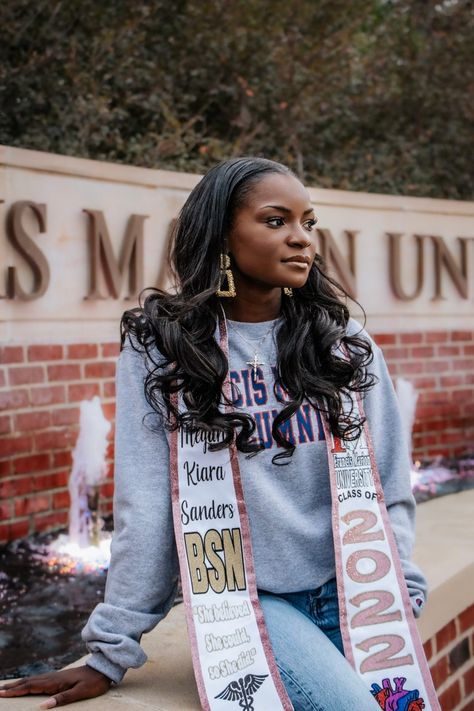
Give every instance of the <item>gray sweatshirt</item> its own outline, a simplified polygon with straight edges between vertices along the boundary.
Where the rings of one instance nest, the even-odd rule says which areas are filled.
[[[104,602],[97,605],[81,634],[91,655],[86,663],[119,683],[128,667],[140,667],[147,659],[139,644],[141,635],[155,627],[172,606],[177,587],[178,565],[172,518],[169,478],[169,447],[167,434],[158,415],[151,413],[144,396],[143,381],[147,372],[145,358],[127,345],[119,356],[116,375],[116,404],[114,534]],[[283,406],[274,398],[273,385],[276,354],[271,322],[245,323],[228,321],[230,376],[242,395],[236,406],[253,414],[265,449],[249,459],[239,451],[240,470],[249,519],[258,589],[276,593],[310,590],[320,586],[336,575],[331,522],[331,502],[326,444],[319,412],[306,402],[292,418],[285,433],[297,444],[295,451],[287,466],[273,465],[272,458],[279,450],[271,435],[272,418]],[[410,487],[410,463],[395,393],[381,350],[372,342],[375,357],[368,369],[378,377],[378,383],[365,395],[364,404],[389,513],[415,615],[426,595],[426,580],[410,559],[414,535],[415,504]],[[252,380],[247,362],[253,358],[254,346],[263,338],[258,349],[261,362],[256,378]],[[362,331],[360,325],[351,318],[347,333],[353,334]]]

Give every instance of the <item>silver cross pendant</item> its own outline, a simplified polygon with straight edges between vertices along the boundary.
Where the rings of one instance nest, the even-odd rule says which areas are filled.
[[[255,352],[252,361],[247,361],[247,365],[253,368],[253,377],[255,378],[257,375],[257,368],[260,366],[265,364],[266,363],[262,362],[259,361],[257,352]]]

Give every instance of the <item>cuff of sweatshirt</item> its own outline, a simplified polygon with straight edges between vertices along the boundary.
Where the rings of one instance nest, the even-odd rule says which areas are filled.
[[[421,617],[420,616],[426,603],[426,599],[424,593],[420,591],[414,591],[409,591],[410,596],[410,600],[412,608],[415,618]]]
[[[116,684],[120,683],[126,673],[126,669],[108,660],[102,652],[94,652],[86,661],[86,665],[103,674]]]

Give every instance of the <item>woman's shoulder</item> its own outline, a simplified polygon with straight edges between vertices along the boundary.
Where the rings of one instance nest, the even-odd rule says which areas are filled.
[[[119,358],[119,363],[126,363],[129,368],[136,369],[146,372],[155,371],[165,366],[165,359],[154,341],[141,342],[136,333],[129,331],[122,334]]]
[[[372,348],[378,348],[375,342],[363,325],[359,321],[352,317],[350,317],[347,324],[346,329],[346,336],[350,337],[354,337],[361,338],[369,342]]]

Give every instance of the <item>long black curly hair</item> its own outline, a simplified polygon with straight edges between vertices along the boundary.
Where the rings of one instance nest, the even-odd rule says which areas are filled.
[[[155,288],[140,302],[140,306],[125,312],[121,320],[121,346],[128,339],[133,347],[147,353],[148,371],[144,384],[146,399],[168,428],[183,427],[221,433],[211,448],[223,448],[235,439],[237,449],[250,455],[258,452],[263,446],[255,437],[256,425],[252,415],[238,410],[222,412],[224,381],[228,371],[228,360],[215,338],[216,325],[223,311],[216,293],[220,282],[220,254],[227,251],[227,239],[237,212],[257,182],[274,173],[293,175],[284,165],[262,158],[246,157],[224,161],[209,171],[192,191],[181,210],[174,229],[171,263],[176,282],[176,292],[170,293]],[[358,438],[363,422],[357,414],[343,412],[343,395],[368,390],[375,382],[366,369],[373,357],[370,341],[358,335],[346,336],[349,312],[345,302],[346,292],[328,275],[322,258],[317,254],[304,287],[293,290],[293,298],[282,299],[281,320],[276,335],[278,357],[275,395],[280,400],[278,385],[290,396],[273,421],[272,434],[281,451],[273,457],[273,463],[286,463],[296,447],[281,432],[281,425],[291,417],[306,399],[324,414],[334,435],[346,440]],[[180,391],[187,411],[179,413],[174,395]],[[229,405],[239,397],[234,389]],[[345,358],[335,348],[344,346]]]

